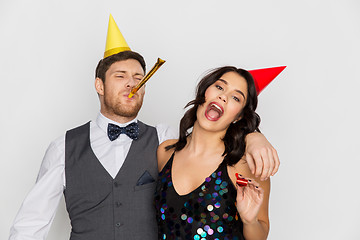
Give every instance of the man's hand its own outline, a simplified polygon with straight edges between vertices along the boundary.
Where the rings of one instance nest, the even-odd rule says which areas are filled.
[[[245,157],[251,171],[256,177],[260,177],[261,181],[263,181],[274,175],[278,170],[280,163],[277,152],[273,147],[267,140],[264,135],[258,132],[254,132],[247,135],[245,139],[246,141],[246,146]]]

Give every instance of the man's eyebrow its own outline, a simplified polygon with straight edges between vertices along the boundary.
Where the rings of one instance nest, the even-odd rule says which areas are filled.
[[[120,70],[116,70],[112,73],[126,73],[126,71]]]
[[[239,94],[243,96],[244,100],[245,98],[245,96],[243,92],[237,89],[234,90],[239,93]],[[217,79],[222,82],[226,85],[228,85],[228,82],[226,80],[219,78],[221,79]]]

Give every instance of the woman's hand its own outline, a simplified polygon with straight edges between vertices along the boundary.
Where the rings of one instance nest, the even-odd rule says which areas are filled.
[[[260,208],[264,198],[264,192],[257,182],[251,179],[247,179],[248,183],[246,187],[241,187],[237,184],[237,191],[236,206],[239,214],[244,224],[251,224],[256,223],[258,219],[257,218]]]

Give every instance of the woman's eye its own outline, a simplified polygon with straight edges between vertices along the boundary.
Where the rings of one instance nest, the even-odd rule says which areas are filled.
[[[240,99],[238,97],[234,96],[233,95],[233,99],[238,102],[240,102]]]
[[[217,89],[218,88],[219,90],[223,90],[223,89],[220,85],[215,85]]]

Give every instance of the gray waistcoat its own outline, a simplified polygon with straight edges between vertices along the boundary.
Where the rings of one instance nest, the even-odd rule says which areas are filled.
[[[157,239],[157,227],[153,199],[158,173],[157,167],[156,150],[159,143],[156,129],[139,122],[140,134],[138,140],[133,141],[128,154],[117,176],[113,179],[98,160],[91,149],[89,136],[90,128],[90,123],[71,130],[66,133],[65,148],[65,165],[66,187],[64,193],[67,210],[72,224],[71,240],[110,240]]]

